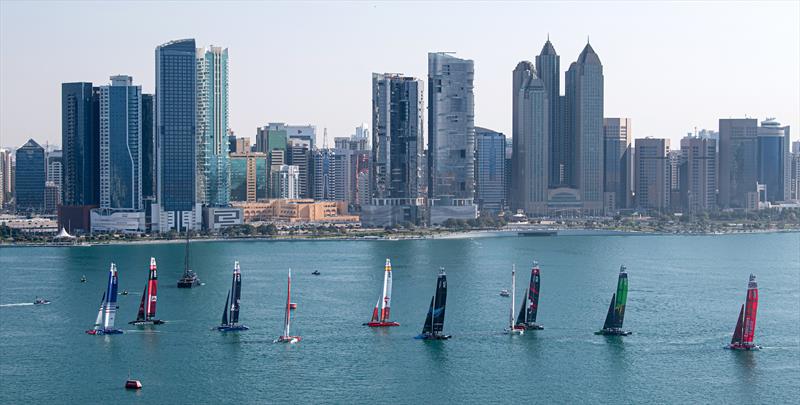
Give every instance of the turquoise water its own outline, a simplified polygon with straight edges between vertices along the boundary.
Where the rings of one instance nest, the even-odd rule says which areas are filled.
[[[383,403],[456,402],[506,402],[512,398],[535,402],[611,402],[788,403],[800,398],[800,233],[788,234],[711,236],[583,236],[524,238],[511,237],[405,241],[222,242],[191,243],[193,267],[207,285],[191,290],[179,290],[174,285],[182,270],[183,246],[179,244],[52,248],[0,248],[0,403],[245,403],[290,402]],[[512,337],[503,334],[510,299],[498,296],[499,289],[509,288],[511,263],[518,264],[518,296],[522,294],[533,258],[541,262],[542,280],[539,320],[547,329]],[[750,271],[758,275],[760,298],[756,338],[765,349],[754,353],[731,352],[721,348],[729,341],[745,292]],[[83,333],[93,324],[111,260],[117,263],[122,288],[132,294],[120,297],[118,323],[126,334],[95,337]],[[439,266],[446,266],[449,285],[445,331],[455,337],[447,342],[414,341],[423,323]],[[630,286],[625,326],[635,334],[621,339],[593,335],[602,326],[620,263],[628,267]],[[153,330],[132,328],[151,255],[158,259],[159,277],[158,317],[169,322]],[[210,329],[219,324],[234,260],[241,262],[243,284],[241,320],[252,330],[226,335]],[[392,258],[394,273],[393,317],[402,326],[380,330],[362,327],[379,297],[385,257]],[[292,332],[304,336],[298,345],[272,344],[282,329],[287,267],[293,268],[293,301],[298,302]],[[145,385],[135,393],[122,388],[129,371]],[[31,302],[38,294],[53,301],[47,306],[8,305]]]

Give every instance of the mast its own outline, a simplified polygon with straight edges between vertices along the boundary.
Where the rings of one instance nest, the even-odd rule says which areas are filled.
[[[287,298],[285,311],[284,336],[288,337],[289,336],[291,317],[290,309],[291,297],[291,268],[288,272],[287,291]]]
[[[391,267],[391,262],[387,257],[385,266],[383,290],[381,302],[382,302],[382,307],[380,319],[381,322],[385,322],[389,319],[391,299],[392,282]]]
[[[239,262],[235,260],[233,275],[231,290],[230,313],[230,324],[233,325],[237,324],[239,320],[240,305],[241,291],[241,275]]]
[[[157,291],[157,276],[156,261],[154,257],[150,257],[150,267],[147,288],[146,319],[150,319],[154,318],[156,313]]]
[[[185,251],[184,266],[184,276],[188,275],[190,270],[189,265],[189,231],[188,226],[187,224],[186,237]]]
[[[109,271],[109,279],[107,287],[104,315],[104,321],[103,323],[104,329],[108,329],[113,328],[115,319],[115,314],[117,307],[117,271],[115,263],[112,263]]]
[[[614,328],[622,328],[624,319],[628,288],[628,277],[626,272],[626,268],[624,265],[620,267],[618,282],[618,286],[616,296],[614,324]]]
[[[436,335],[440,334],[443,330],[443,326],[445,315],[447,287],[446,276],[444,268],[440,268],[440,273],[437,279],[437,287],[434,302],[434,307],[432,319],[432,325],[433,333]]]
[[[534,261],[531,273],[531,278],[529,286],[529,294],[530,300],[528,308],[526,312],[526,322],[536,322],[537,318],[540,286],[540,269],[537,261]]]
[[[509,316],[509,329],[512,330],[514,329],[514,323],[515,301],[515,291],[516,287],[515,282],[516,278],[515,269],[515,264],[512,264],[512,281],[511,300],[511,304]]]
[[[750,274],[746,299],[743,323],[743,330],[742,343],[752,345],[753,343],[756,324],[756,320],[758,301],[758,289],[755,275]]]

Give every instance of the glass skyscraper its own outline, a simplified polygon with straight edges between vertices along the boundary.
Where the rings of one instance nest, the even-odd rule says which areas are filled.
[[[474,161],[475,139],[474,116],[474,64],[472,60],[461,59],[446,53],[428,53],[428,123],[429,197],[438,201],[438,205],[471,205],[474,197]]]
[[[418,79],[395,74],[383,74],[373,73],[372,80],[373,128],[371,186],[374,198],[419,198],[421,177],[420,168],[424,144],[423,129],[424,100],[423,95],[423,82]]]
[[[155,52],[156,74],[156,113],[157,197],[159,212],[166,213],[152,220],[157,221],[159,230],[174,229],[194,229],[199,222],[196,206],[197,201],[196,184],[197,158],[197,107],[196,90],[197,72],[196,49],[194,39],[183,39],[169,42],[157,47]]]
[[[603,134],[604,86],[603,67],[598,56],[588,42],[576,61],[572,63],[566,75],[566,96],[568,114],[569,132],[574,149],[571,153],[573,168],[567,171],[572,174],[570,181],[571,186],[579,189],[585,213],[601,213],[603,208]]]
[[[562,135],[560,121],[560,59],[548,37],[548,38],[540,53],[535,59],[536,75],[544,84],[546,90],[548,103],[548,122],[549,172],[548,179],[550,188],[560,186],[564,180],[562,174],[566,171],[568,151],[568,145],[561,143],[566,139]]]
[[[198,159],[198,200],[206,205],[220,207],[227,206],[229,202],[230,186],[229,182],[228,131],[228,52],[227,48],[211,46],[204,49],[197,49],[197,128],[199,136]]]
[[[156,193],[155,186],[155,131],[154,126],[155,122],[154,113],[155,115],[154,95],[150,94],[142,94],[141,122],[142,132],[142,139],[141,143],[142,147],[142,194],[143,198],[150,198],[155,197]]]
[[[133,86],[131,76],[111,76],[111,85],[100,87],[99,115],[100,131],[100,208],[115,211],[142,211],[142,159],[141,86]]]
[[[768,201],[773,202],[788,200],[790,192],[790,164],[789,160],[790,154],[789,127],[782,127],[773,119],[762,121],[758,131],[758,182],[766,186],[766,197]]]
[[[14,188],[16,199],[16,210],[26,212],[43,212],[45,203],[45,183],[46,179],[45,168],[45,153],[43,148],[36,142],[31,139],[16,151],[16,166],[14,178]]]
[[[516,156],[512,170],[512,208],[523,210],[527,213],[542,214],[546,213],[547,207],[550,165],[549,130],[549,103],[547,89],[544,81],[537,77],[535,71],[526,71],[522,76],[521,87],[517,90],[519,94],[517,109],[513,114],[518,123],[519,137],[515,143],[516,148],[514,152]]]
[[[504,134],[485,128],[476,127],[476,152],[475,156],[476,170],[476,201],[481,211],[496,213],[504,209],[506,202],[505,194],[506,189],[505,178],[506,174],[505,161],[506,138]]]
[[[230,200],[242,202],[255,202],[267,198],[268,186],[267,188],[268,181],[267,158],[265,154],[259,152],[238,153],[230,155]]]
[[[613,193],[611,203],[607,208],[613,211],[623,208],[627,208],[630,204],[629,200],[632,195],[633,184],[632,180],[633,170],[633,159],[631,118],[604,118],[604,154],[604,193]]]
[[[720,208],[737,208],[744,209],[748,208],[748,201],[753,199],[748,195],[757,192],[758,170],[758,154],[757,139],[758,127],[756,119],[719,119],[719,202]]]
[[[67,206],[90,205],[99,204],[99,124],[97,88],[93,88],[92,83],[84,82],[62,83],[62,138],[63,160],[62,203]]]

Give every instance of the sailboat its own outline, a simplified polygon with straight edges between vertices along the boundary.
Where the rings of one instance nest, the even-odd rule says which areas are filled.
[[[524,334],[525,329],[520,327],[520,328],[517,327],[514,316],[515,310],[516,274],[515,265],[512,265],[512,273],[511,296],[511,303],[509,315],[509,323],[508,328],[504,331],[508,334],[517,334],[521,335]]]
[[[136,320],[129,322],[129,324],[136,325],[153,325],[162,324],[165,322],[158,319],[154,319],[156,313],[157,293],[157,272],[156,261],[154,257],[151,256],[148,280],[145,286]]]
[[[185,253],[184,264],[184,271],[182,277],[178,280],[177,285],[178,288],[191,288],[195,286],[201,284],[195,272],[192,271],[189,266],[189,231],[187,228],[186,235]]]
[[[381,297],[378,301],[373,311],[372,317],[370,322],[363,324],[372,327],[387,327],[398,326],[401,324],[389,320],[390,309],[392,289],[392,271],[390,259],[387,258],[385,263],[383,289]]]
[[[746,298],[746,303],[742,305],[731,342],[726,348],[736,350],[759,350],[761,347],[753,343],[755,330],[758,301],[758,288],[755,275],[750,273]]]
[[[536,321],[538,310],[538,306],[540,286],[540,270],[538,262],[534,261],[531,271],[531,275],[528,289],[526,291],[525,296],[516,321],[515,328],[526,330],[540,330],[545,328],[541,325],[537,324]]]
[[[628,279],[625,266],[621,266],[619,271],[617,291],[612,297],[605,322],[602,330],[595,332],[596,335],[626,336],[633,333],[628,331],[622,329],[627,298],[628,286]]]
[[[232,284],[227,296],[220,326],[217,327],[217,330],[225,332],[234,331],[241,331],[248,330],[248,327],[239,323],[240,302],[241,294],[241,273],[239,261],[235,261],[232,279]]]
[[[291,269],[289,269],[288,273],[287,292],[287,296],[285,312],[285,318],[283,334],[273,341],[275,343],[296,343],[302,340],[301,336],[290,336],[291,312]]]
[[[117,334],[122,334],[123,330],[115,329],[114,326],[115,316],[117,308],[117,299],[118,277],[116,265],[111,262],[108,281],[106,290],[103,295],[95,323],[92,329],[86,331],[87,334],[94,335]]]
[[[416,339],[431,340],[443,340],[451,338],[451,335],[442,334],[445,315],[446,304],[447,286],[446,276],[444,268],[440,268],[437,280],[436,290],[431,302],[429,309],[421,334],[415,337]]]

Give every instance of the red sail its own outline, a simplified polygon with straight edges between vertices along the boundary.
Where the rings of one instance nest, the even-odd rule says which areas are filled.
[[[744,317],[742,343],[749,344],[753,343],[756,324],[756,320],[758,301],[758,290],[755,276],[751,274],[748,286]]]
[[[147,297],[147,319],[155,317],[156,312],[157,292],[157,276],[156,263],[155,258],[151,257],[150,270],[149,275]]]

